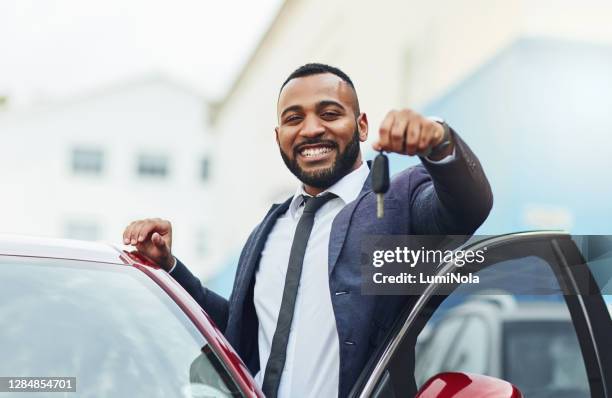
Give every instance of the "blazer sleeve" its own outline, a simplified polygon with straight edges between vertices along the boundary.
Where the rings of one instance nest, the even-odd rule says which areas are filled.
[[[247,256],[260,226],[261,225],[257,225],[249,236],[243,248],[239,259],[231,295],[229,301],[204,286],[197,277],[195,277],[181,261],[177,259],[176,266],[171,270],[170,274],[198,303],[214,321],[218,328],[225,333],[228,322],[230,309],[230,304],[238,286],[238,277],[244,268]]]
[[[455,150],[455,158],[449,162],[433,163],[424,159],[421,166],[417,166],[410,174],[407,194],[410,199],[410,228],[412,234],[445,234],[471,235],[485,221],[492,207],[493,199],[491,188],[479,161],[464,141],[451,129]]]
[[[193,275],[185,265],[178,259],[176,265],[170,274],[198,303],[207,313],[213,320],[217,326],[221,331],[225,331],[229,313],[229,305],[228,300],[217,294],[211,290],[203,286],[199,279]]]

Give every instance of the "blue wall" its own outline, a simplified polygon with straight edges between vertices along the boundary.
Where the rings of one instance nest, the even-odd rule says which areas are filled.
[[[570,231],[577,234],[612,234],[612,118],[612,47],[573,42],[536,39],[522,39],[507,48],[454,88],[419,111],[427,115],[441,116],[460,133],[479,157],[492,185],[495,198],[493,212],[478,233],[498,233],[534,229],[524,218],[525,208],[531,205],[542,207],[551,206],[565,208],[573,216]],[[416,160],[395,156],[392,161],[392,172],[402,169]]]

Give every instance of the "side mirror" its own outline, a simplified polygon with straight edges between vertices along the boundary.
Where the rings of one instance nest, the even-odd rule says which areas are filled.
[[[444,372],[436,375],[429,379],[418,391],[416,398],[523,398],[522,393],[512,384],[503,380],[488,376],[456,372]]]

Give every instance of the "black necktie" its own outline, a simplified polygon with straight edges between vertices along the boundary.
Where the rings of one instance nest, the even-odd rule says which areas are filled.
[[[290,253],[283,294],[277,324],[272,342],[270,355],[266,366],[262,390],[267,398],[276,398],[286,358],[286,350],[293,317],[298,288],[302,270],[304,256],[314,221],[314,217],[317,210],[330,200],[338,196],[329,193],[319,197],[304,197],[306,204],[302,215],[297,225]]]

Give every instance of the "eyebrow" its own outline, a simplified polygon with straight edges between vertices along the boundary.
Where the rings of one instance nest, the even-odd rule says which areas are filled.
[[[287,113],[293,111],[298,111],[302,110],[302,106],[298,105],[293,105],[283,110],[280,116],[281,118]]]
[[[343,105],[338,102],[331,100],[323,100],[316,104],[316,109],[319,110],[328,106],[336,106],[344,110],[345,108]],[[294,111],[300,111],[304,108],[303,107],[299,105],[293,105],[283,110],[280,116],[282,118],[286,113]]]
[[[331,100],[323,100],[316,105],[317,110],[324,108],[328,106],[336,106],[344,110],[345,108],[343,105],[335,101]]]

